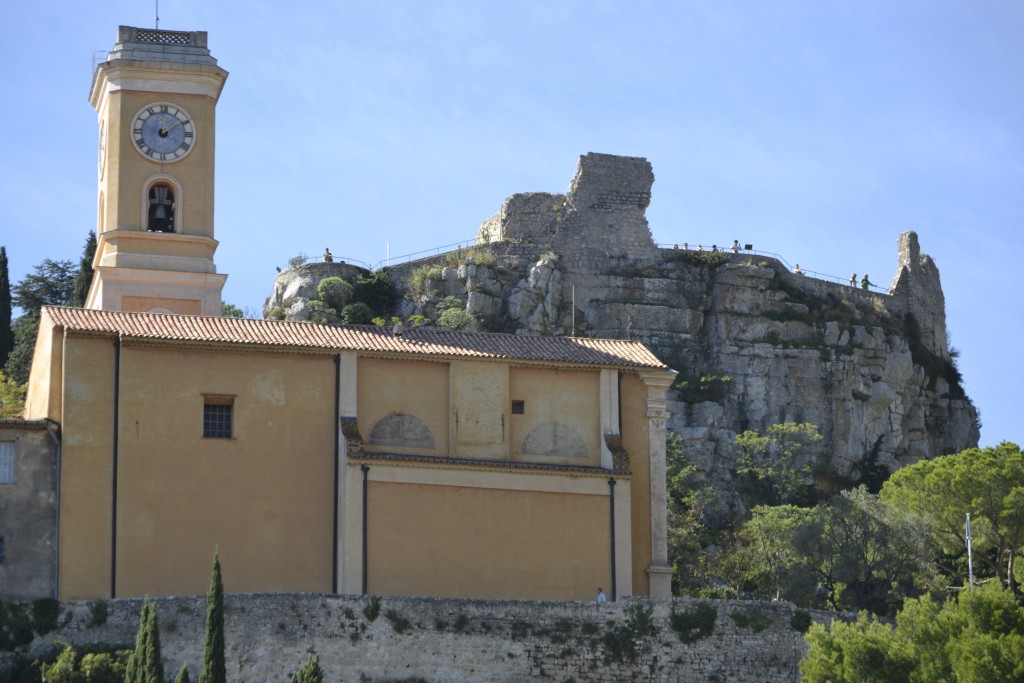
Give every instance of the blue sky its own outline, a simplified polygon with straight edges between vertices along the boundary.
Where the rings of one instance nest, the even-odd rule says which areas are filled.
[[[1016,342],[1024,325],[1019,249],[1024,208],[1024,5],[1014,0],[816,2],[477,0],[302,2],[162,0],[160,28],[208,31],[212,53],[231,74],[218,107],[216,205],[217,269],[229,274],[224,299],[245,309],[259,309],[272,290],[275,268],[301,252],[316,256],[328,245],[336,256],[371,262],[465,240],[516,191],[566,191],[580,155],[590,151],[647,157],[656,176],[648,218],[656,241],[728,244],[735,238],[813,271],[842,277],[867,272],[875,283],[888,287],[896,269],[898,234],[913,229],[942,272],[950,334],[969,393],[983,414],[982,445],[1024,440],[1019,411],[1024,402],[1022,363]],[[94,3],[40,0],[0,5],[0,57],[5,67],[0,174],[0,243],[6,246],[14,283],[45,257],[78,260],[88,231],[95,228],[97,119],[87,100],[94,52],[102,59],[115,42],[117,25],[154,26],[154,2],[110,0]]]

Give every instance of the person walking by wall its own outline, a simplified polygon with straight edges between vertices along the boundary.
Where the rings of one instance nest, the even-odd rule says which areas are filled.
[[[330,251],[329,248],[325,248],[325,251],[323,257],[323,263],[333,263],[333,256]]]
[[[734,241],[730,247],[734,254],[738,254],[741,248],[740,244],[739,244],[738,240],[734,240]]]
[[[856,287],[857,285],[857,277],[856,273],[853,273],[850,278],[850,286],[852,287]]]
[[[599,587],[597,590],[597,596],[596,601],[599,605],[607,602],[606,596],[602,588]]]
[[[865,274],[860,282],[862,290],[868,290],[872,286],[876,286],[870,282],[868,274]]]

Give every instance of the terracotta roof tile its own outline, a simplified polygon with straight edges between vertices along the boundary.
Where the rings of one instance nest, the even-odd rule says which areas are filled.
[[[657,369],[668,368],[641,342],[626,340],[528,336],[501,334],[461,332],[419,328],[406,330],[403,335],[394,335],[389,328],[360,325],[334,325],[300,322],[104,311],[59,307],[44,307],[43,312],[56,326],[78,333],[191,343],[239,344],[247,346],[296,347],[314,349],[367,351],[388,354],[410,354],[440,357],[470,357]]]

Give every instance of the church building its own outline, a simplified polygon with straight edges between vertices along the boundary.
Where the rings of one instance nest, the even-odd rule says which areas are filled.
[[[99,115],[99,186],[95,275],[85,308],[43,308],[23,420],[0,421],[0,597],[86,599],[196,594],[206,591],[212,554],[219,552],[228,592],[305,592],[485,598],[585,600],[602,587],[609,596],[670,596],[671,567],[667,563],[665,468],[666,392],[676,375],[639,341],[524,336],[219,317],[225,277],[214,266],[214,148],[216,104],[228,75],[208,52],[205,33],[120,27],[117,45],[94,73],[91,100]]]

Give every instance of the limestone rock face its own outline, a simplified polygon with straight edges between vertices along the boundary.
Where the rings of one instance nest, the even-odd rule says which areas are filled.
[[[328,277],[339,277],[352,282],[367,271],[360,267],[344,263],[311,263],[280,271],[275,279],[273,293],[265,301],[263,308],[264,317],[271,317],[272,312],[279,308],[278,316],[283,315],[286,320],[304,321],[310,318],[305,306],[307,302],[318,298],[317,289],[320,281]]]
[[[460,299],[485,329],[528,335],[570,335],[640,339],[685,379],[718,378],[721,392],[670,391],[671,429],[682,436],[685,451],[711,485],[729,487],[735,463],[734,439],[739,432],[788,421],[815,423],[823,437],[821,459],[844,486],[858,482],[876,464],[891,468],[978,445],[978,413],[962,388],[946,340],[944,299],[936,263],[921,251],[916,233],[899,236],[897,273],[888,295],[794,274],[775,259],[750,254],[712,253],[659,248],[653,241],[645,216],[654,176],[646,159],[589,154],[582,157],[568,194],[533,193],[514,195],[480,228],[476,248],[389,268],[391,278],[403,295],[397,313],[436,319],[436,304],[448,295]],[[310,275],[281,273],[269,304],[292,310],[315,286]],[[418,280],[412,276],[419,268],[434,275]]]

